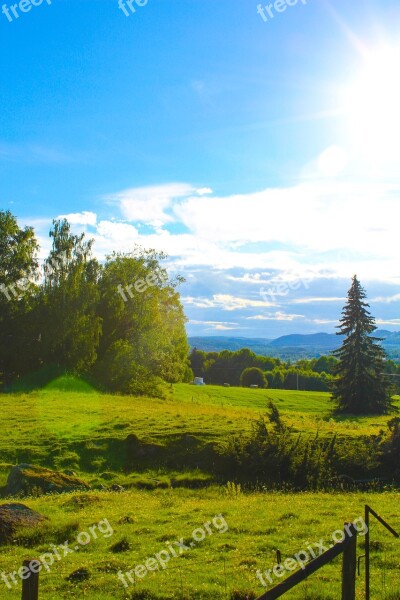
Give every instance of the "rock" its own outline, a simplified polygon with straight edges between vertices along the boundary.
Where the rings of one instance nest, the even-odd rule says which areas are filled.
[[[125,491],[125,488],[122,486],[117,484],[113,484],[110,489],[113,491],[117,492],[121,492]]]
[[[124,538],[118,542],[115,543],[110,549],[111,552],[115,553],[119,553],[126,552],[130,551],[132,547],[128,540]]]
[[[89,490],[90,486],[82,480],[76,477],[70,476],[64,473],[60,473],[47,469],[27,464],[21,464],[13,467],[8,478],[6,490],[7,495],[15,496],[28,495],[34,491],[40,490],[43,493],[59,493],[85,489]]]
[[[66,502],[62,506],[69,509],[76,511],[77,510],[84,509],[90,505],[98,503],[100,500],[99,496],[92,494],[79,494],[74,496],[73,496]]]
[[[72,477],[76,476],[76,473],[72,470],[66,469],[68,470],[64,470],[64,474],[68,476]]]
[[[1,505],[0,506],[0,544],[10,540],[18,528],[25,527],[33,527],[42,523],[48,519],[48,518],[20,503],[10,503]]]

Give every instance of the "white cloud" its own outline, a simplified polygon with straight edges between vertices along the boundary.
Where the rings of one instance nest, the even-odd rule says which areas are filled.
[[[242,310],[242,309],[253,308],[270,307],[275,306],[275,304],[267,301],[259,300],[254,300],[236,297],[226,294],[214,294],[211,299],[188,297],[182,299],[184,304],[190,305],[199,308],[218,308],[229,311]]]
[[[260,192],[225,197],[187,198],[174,207],[175,217],[199,238],[217,240],[223,245],[254,242],[280,243],[300,248],[304,252],[316,251],[325,252],[346,249],[369,252],[373,246],[377,256],[387,256],[395,247],[397,233],[392,218],[400,215],[399,205],[400,189],[389,185],[357,184],[332,182],[328,184],[320,183],[307,183],[284,189],[267,189]]]
[[[344,302],[346,299],[343,297],[306,297],[304,298],[299,298],[289,301],[289,304],[309,304],[325,302]]]
[[[84,211],[80,213],[71,213],[59,216],[58,219],[67,219],[71,225],[87,225],[96,226],[97,220],[97,216],[95,213],[88,211]]]
[[[379,280],[392,283],[400,281],[397,271],[397,224],[400,213],[400,186],[367,182],[363,184],[315,179],[287,188],[270,188],[253,193],[224,196],[214,196],[210,187],[197,188],[186,183],[176,183],[127,189],[108,196],[106,200],[119,207],[121,218],[136,226],[139,232],[135,240],[138,244],[167,252],[178,267],[184,265],[210,265],[224,270],[237,267],[252,271],[259,269],[261,275],[243,275],[243,284],[269,284],[295,280],[314,281],[320,278],[350,277],[356,272],[362,281]],[[152,226],[153,231],[141,233],[140,223]],[[268,281],[268,273],[275,270],[279,272],[278,278]],[[166,229],[173,223],[176,227],[173,234]],[[260,248],[256,253],[250,244],[259,244]],[[116,239],[113,247],[126,241]]]
[[[312,323],[313,322],[320,325],[325,324],[335,324],[339,321],[336,320],[322,319],[312,319]]]
[[[400,318],[397,318],[393,319],[387,319],[389,320],[381,319],[376,319],[376,324],[379,325],[391,325],[400,326]]]
[[[305,318],[304,315],[294,314],[288,314],[282,311],[278,311],[274,313],[269,313],[265,315],[258,315],[247,317],[246,316],[246,320],[272,321],[292,321],[296,319],[301,319]]]
[[[212,189],[208,187],[203,187],[205,188],[200,188],[196,189],[196,193],[200,196],[213,193],[213,191]]]
[[[265,273],[246,273],[242,276],[238,276],[228,275],[226,279],[235,282],[250,284],[254,284],[258,285],[265,284],[270,284],[272,279],[268,276],[271,274],[267,272]],[[266,276],[267,278],[262,279]]]
[[[386,297],[380,296],[382,297],[377,297],[372,299],[371,302],[378,303],[382,303],[389,304],[395,302],[399,302],[400,300],[400,294],[396,294],[391,296]]]
[[[173,200],[187,196],[195,191],[193,187],[182,183],[172,183],[164,185],[128,189],[106,196],[104,199],[109,202],[115,202],[119,204],[121,212],[126,219],[133,222],[140,222],[158,226],[165,224],[174,220],[171,215],[167,214],[165,211],[172,206]]]
[[[217,326],[221,325],[228,326],[236,326],[239,324],[237,323],[230,322],[216,321],[211,321],[193,320],[189,320],[189,324],[194,325],[213,325]]]

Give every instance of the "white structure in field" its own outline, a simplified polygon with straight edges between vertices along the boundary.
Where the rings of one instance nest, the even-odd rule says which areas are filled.
[[[195,385],[205,385],[204,381],[202,377],[195,377],[193,383]]]

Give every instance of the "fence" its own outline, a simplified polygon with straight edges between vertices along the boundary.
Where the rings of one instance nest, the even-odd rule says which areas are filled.
[[[395,537],[400,538],[399,534],[380,516],[368,505],[365,505],[365,522],[366,526],[365,545],[365,555],[360,556],[357,562],[357,531],[353,524],[345,524],[344,535],[344,540],[326,551],[321,555],[310,562],[301,570],[294,573],[285,580],[270,590],[258,597],[257,600],[275,600],[299,584],[311,575],[326,565],[339,555],[343,554],[342,565],[342,583],[341,600],[355,600],[356,582],[356,574],[359,573],[360,559],[365,558],[365,600],[370,600],[370,514],[376,519]]]
[[[370,600],[370,515],[374,516],[394,537],[399,538],[399,534],[381,517],[368,505],[365,505],[365,521],[367,529],[366,537],[365,542],[365,600]]]
[[[357,530],[353,524],[345,524],[344,536],[344,540],[336,544],[332,547],[303,567],[303,569],[294,573],[285,580],[270,590],[261,595],[257,600],[275,600],[280,597],[341,554],[343,555],[342,578],[342,600],[355,600],[355,592],[357,561],[356,554]]]
[[[337,543],[322,554],[303,566],[303,568],[295,572],[277,585],[260,596],[256,600],[274,600],[282,596],[342,554],[341,595],[342,600],[355,600],[357,567],[359,574],[360,560],[365,558],[365,599],[370,600],[370,517],[372,516],[396,538],[400,535],[376,512],[369,505],[365,505],[365,522],[366,526],[365,543],[365,554],[358,557],[357,562],[357,530],[354,524],[345,524],[342,542]],[[39,600],[39,574],[31,567],[33,562],[38,562],[33,559],[24,560],[25,573],[31,572],[30,576],[22,581],[22,600]],[[225,593],[225,597],[227,597],[227,567],[225,559],[221,561],[202,561],[206,570],[208,562],[221,562],[221,570],[223,577]],[[181,566],[174,567],[170,566],[167,571],[178,569],[181,589],[181,598],[185,597],[183,585]],[[188,564],[185,568],[191,570]]]

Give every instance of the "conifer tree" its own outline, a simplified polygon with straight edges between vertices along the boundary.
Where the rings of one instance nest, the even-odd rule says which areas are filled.
[[[333,383],[333,392],[332,396],[340,412],[356,414],[385,414],[391,407],[390,386],[385,378],[384,371],[385,352],[379,343],[380,339],[372,335],[376,329],[375,320],[368,310],[370,305],[363,301],[367,294],[355,275],[352,281],[352,285],[348,293],[348,300],[343,309],[337,335],[346,336],[340,348],[334,352],[339,361],[335,369],[336,378]]]

